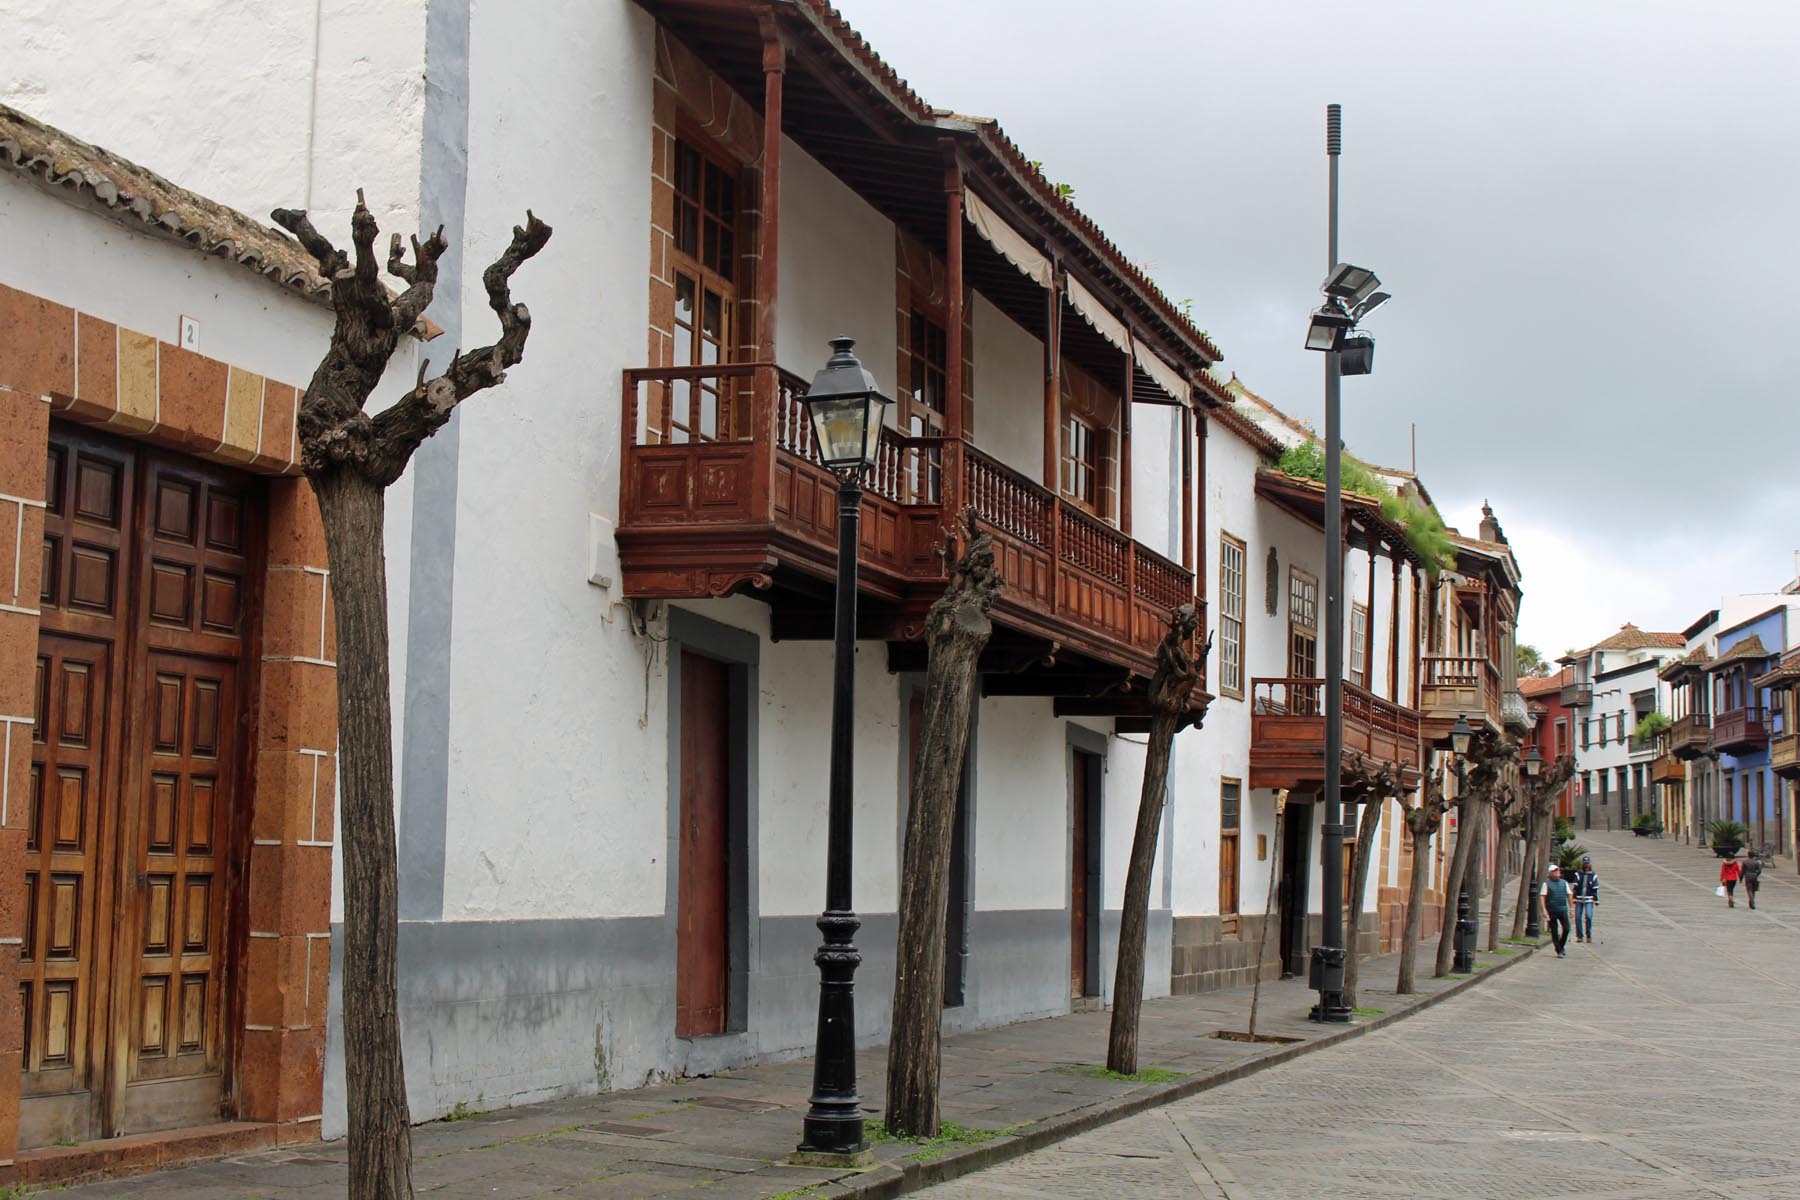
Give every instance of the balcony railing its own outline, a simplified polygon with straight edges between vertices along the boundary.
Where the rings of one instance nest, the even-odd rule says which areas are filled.
[[[1765,711],[1761,706],[1748,706],[1719,713],[1714,719],[1712,744],[1716,749],[1729,753],[1752,753],[1768,748],[1769,734]]]
[[[1650,774],[1653,784],[1684,784],[1686,780],[1686,764],[1670,752],[1660,753],[1652,762]]]
[[[1323,780],[1325,713],[1324,681],[1314,677],[1259,678],[1252,680],[1251,787],[1303,787]],[[1346,682],[1343,689],[1342,745],[1346,754],[1397,766],[1404,775],[1415,776],[1421,764],[1420,713]]]
[[[1684,759],[1692,759],[1705,753],[1710,749],[1712,737],[1712,723],[1710,714],[1698,713],[1677,717],[1667,732],[1670,751],[1678,757]]]
[[[1444,732],[1436,725],[1454,722],[1458,716],[1466,717],[1471,725],[1479,727],[1484,720],[1490,729],[1497,730],[1502,727],[1500,687],[1501,679],[1498,668],[1487,658],[1467,656],[1432,656],[1421,658],[1420,710],[1433,727],[1430,731],[1434,737]]]
[[[663,597],[721,594],[748,580],[765,586],[783,538],[797,543],[799,565],[825,575],[835,548],[835,477],[819,464],[804,404],[805,382],[766,363],[694,368],[648,368],[625,372],[620,538],[626,594]],[[997,562],[1005,585],[996,604],[996,615],[1079,651],[1128,645],[1136,656],[1153,653],[1165,631],[1169,609],[1195,601],[1195,575],[962,439],[907,437],[887,428],[865,485],[861,557],[865,586],[918,612],[942,586],[943,568],[936,551],[952,507],[968,506],[995,540]]]
[[[1770,747],[1770,764],[1777,773],[1787,778],[1800,778],[1800,732],[1779,734],[1772,739]]]
[[[1571,682],[1563,685],[1560,695],[1560,701],[1563,706],[1571,708],[1592,706],[1592,684],[1587,682]]]

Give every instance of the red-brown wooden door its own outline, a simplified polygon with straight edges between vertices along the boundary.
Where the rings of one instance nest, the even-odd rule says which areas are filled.
[[[1084,750],[1071,751],[1071,792],[1072,806],[1070,893],[1071,930],[1071,996],[1077,998],[1091,995],[1088,967],[1092,932],[1090,915],[1091,891],[1091,823],[1095,798],[1091,794],[1091,777],[1094,773],[1094,756]]]
[[[251,637],[256,485],[236,474],[55,424],[49,446],[37,699],[24,899],[27,925],[22,950],[21,1005],[25,1022],[20,1144],[28,1146],[217,1120],[226,1100],[227,897],[236,879],[233,831],[242,818],[239,744],[245,727],[239,675]]]
[[[729,910],[729,670],[725,663],[684,650],[680,657],[680,785],[677,913],[676,1034],[684,1038],[725,1033],[727,1017]]]

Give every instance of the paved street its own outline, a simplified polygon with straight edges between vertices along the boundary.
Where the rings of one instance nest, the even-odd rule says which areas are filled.
[[[1395,1197],[1528,1198],[1792,1197],[1800,1193],[1800,1147],[1792,1137],[1791,1114],[1800,1104],[1795,1028],[1800,1025],[1800,889],[1785,867],[1772,872],[1755,913],[1713,897],[1718,862],[1707,853],[1670,842],[1596,833],[1586,838],[1604,882],[1596,946],[1570,946],[1567,961],[1545,952],[1451,1002],[1374,1033],[923,1193],[938,1200],[974,1197],[1226,1197],[1232,1200],[1390,1200]]]

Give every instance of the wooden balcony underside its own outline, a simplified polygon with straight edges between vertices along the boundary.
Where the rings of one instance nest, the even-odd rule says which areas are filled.
[[[1800,733],[1786,733],[1772,738],[1770,749],[1770,762],[1776,773],[1788,778],[1800,778]]]
[[[745,591],[771,602],[778,637],[830,637],[830,591],[835,579],[837,480],[815,461],[800,398],[804,386],[765,367],[627,372],[619,544],[624,595],[665,599],[717,597]],[[1197,601],[1192,574],[962,441],[901,437],[888,430],[864,491],[860,529],[859,582],[861,636],[901,642],[922,636],[924,615],[946,585],[941,549],[952,504],[969,506],[993,541],[1003,586],[992,611],[1000,642],[1026,642],[1045,667],[1098,666],[1120,681],[1149,676],[1172,607]],[[702,380],[718,388],[710,423],[693,398]],[[670,414],[685,398],[690,420],[678,422]]]
[[[1718,713],[1714,719],[1712,744],[1715,749],[1735,755],[1756,753],[1768,748],[1770,737],[1764,710],[1758,705]]]
[[[1420,715],[1422,736],[1428,745],[1446,744],[1458,717],[1466,719],[1475,732],[1499,732],[1502,728],[1501,699],[1501,678],[1498,668],[1486,658],[1433,656],[1421,659]]]
[[[1710,714],[1690,714],[1676,719],[1667,731],[1668,743],[1671,752],[1680,759],[1689,760],[1705,755],[1710,750],[1712,733]]]
[[[1313,791],[1323,786],[1325,774],[1324,680],[1299,678],[1259,679],[1253,681],[1250,775],[1250,787]],[[1343,749],[1345,774],[1360,768],[1374,772],[1386,764],[1396,769],[1405,788],[1417,786],[1422,763],[1419,715],[1415,711],[1377,697],[1360,687],[1344,684]]]

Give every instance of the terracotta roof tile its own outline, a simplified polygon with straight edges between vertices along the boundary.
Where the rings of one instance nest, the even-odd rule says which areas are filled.
[[[1772,670],[1754,679],[1751,684],[1755,687],[1775,687],[1782,688],[1800,685],[1800,648],[1788,652]]]
[[[1594,651],[1648,649],[1682,649],[1687,642],[1681,633],[1645,631],[1630,623],[1626,623],[1618,632],[1579,653],[1584,655]]]
[[[1572,681],[1573,673],[1569,667],[1554,674],[1540,677],[1525,676],[1519,680],[1518,687],[1519,692],[1529,699],[1558,693],[1565,684]]]
[[[1716,671],[1734,663],[1770,658],[1774,652],[1765,647],[1759,635],[1753,634],[1736,643],[1716,657],[1706,669],[1710,671]]]

